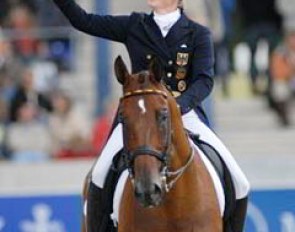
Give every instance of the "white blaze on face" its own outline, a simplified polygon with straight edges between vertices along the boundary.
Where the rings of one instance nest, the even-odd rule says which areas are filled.
[[[141,113],[144,114],[146,113],[145,103],[143,99],[141,99],[138,101],[138,105],[141,110]]]

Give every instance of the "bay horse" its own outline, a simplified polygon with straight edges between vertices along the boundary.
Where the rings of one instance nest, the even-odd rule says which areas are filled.
[[[129,74],[125,64],[120,56],[115,60],[115,71],[117,79],[123,86],[123,95],[120,100],[118,115],[123,126],[123,136],[124,146],[123,150],[124,160],[129,172],[129,177],[125,186],[119,208],[118,232],[223,232],[223,224],[217,197],[211,177],[197,150],[192,147],[182,123],[181,114],[175,99],[161,81],[161,70],[157,61],[152,61],[147,71],[143,71],[136,74]]]
[[[124,153],[129,171],[129,177],[121,201],[119,212],[118,232],[222,232],[222,220],[217,198],[212,180],[201,158],[195,149],[191,147],[187,134],[183,126],[180,111],[175,99],[161,82],[161,70],[157,60],[152,61],[148,71],[144,71],[134,75],[130,75],[122,58],[118,57],[115,62],[115,72],[118,80],[123,86],[123,94],[119,107],[119,114],[122,120],[123,128]]]

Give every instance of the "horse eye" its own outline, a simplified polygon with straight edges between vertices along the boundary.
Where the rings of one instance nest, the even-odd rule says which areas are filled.
[[[126,116],[124,116],[122,112],[119,112],[118,116],[118,120],[120,124],[121,122],[124,126],[125,125],[127,120]]]

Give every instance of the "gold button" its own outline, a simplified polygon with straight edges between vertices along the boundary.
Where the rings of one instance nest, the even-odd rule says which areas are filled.
[[[171,78],[172,77],[172,73],[170,72],[168,72],[167,75],[168,78]]]
[[[170,59],[168,62],[168,66],[169,64],[171,66],[173,63],[172,59],[171,61]]]

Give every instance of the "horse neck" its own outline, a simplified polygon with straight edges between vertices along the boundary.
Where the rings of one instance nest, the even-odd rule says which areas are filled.
[[[171,112],[172,146],[172,151],[170,163],[168,168],[172,171],[181,170],[179,169],[188,163],[192,150],[187,134],[183,126],[181,115],[179,110],[174,99],[173,98],[171,108],[170,106]],[[200,187],[199,170],[195,162],[192,162],[187,168],[184,172],[182,176],[177,182],[171,193],[166,196],[174,203],[170,206],[167,206],[168,210],[172,207],[182,207],[184,201],[177,201],[173,200],[176,196],[181,199],[185,196],[193,195],[194,197],[190,199],[189,203],[186,201],[184,205],[188,204],[194,205],[199,204]]]
[[[174,154],[173,153],[171,163],[172,167],[178,167],[178,168],[188,161],[190,154],[191,149],[188,138],[187,134],[184,129],[182,121],[180,112],[174,99],[170,99],[169,101],[171,116],[172,141]]]

